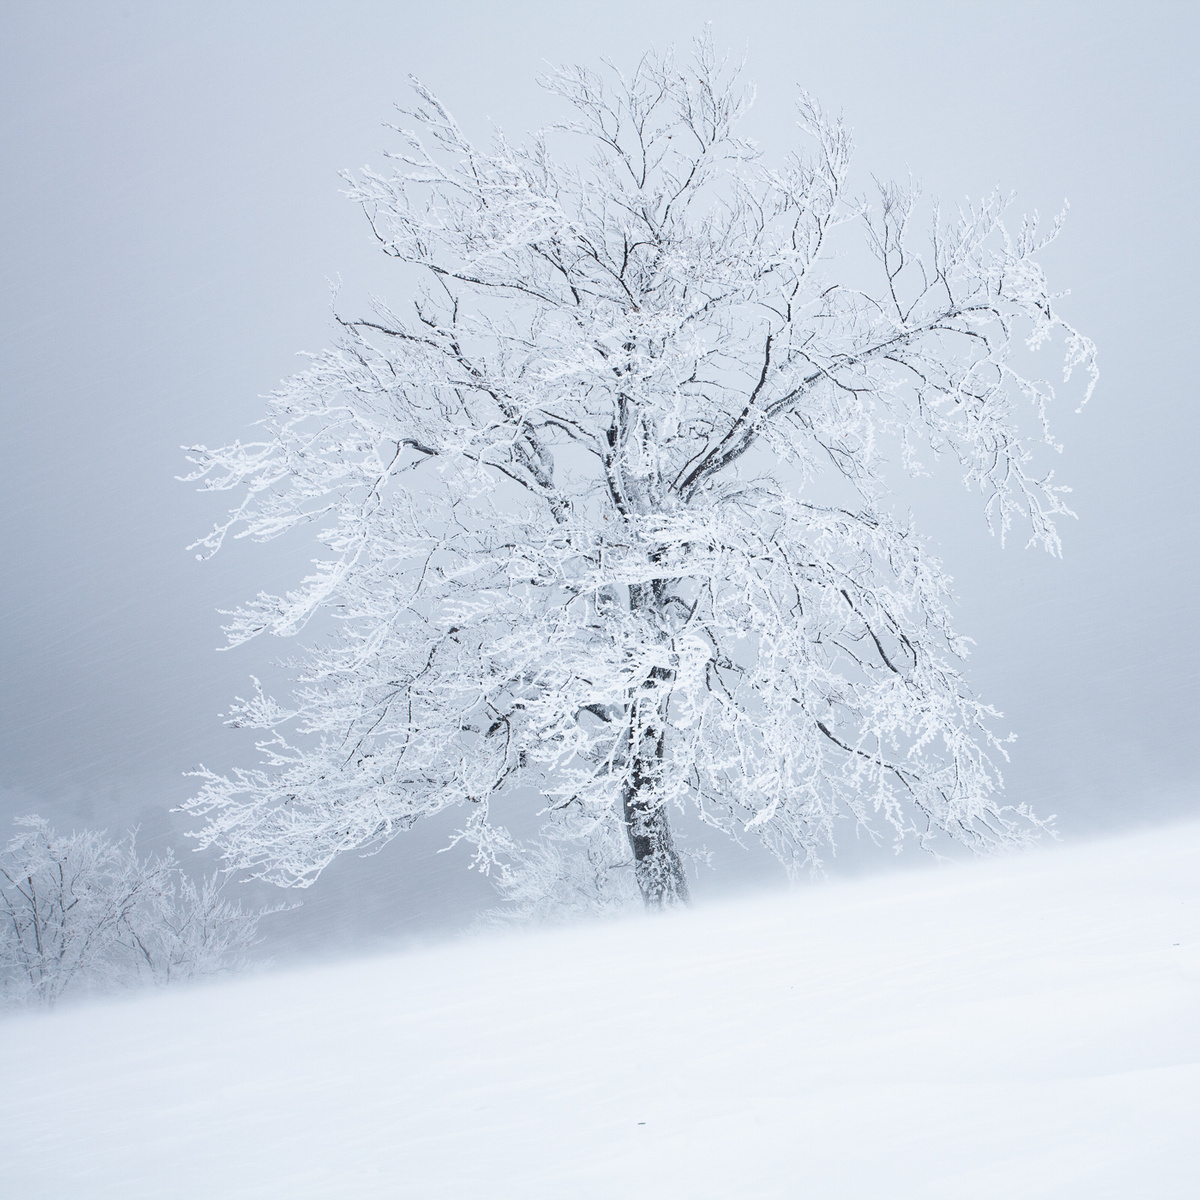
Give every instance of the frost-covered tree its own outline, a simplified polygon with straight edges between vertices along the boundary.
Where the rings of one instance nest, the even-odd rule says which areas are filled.
[[[144,904],[136,909],[124,932],[122,961],[131,965],[133,975],[160,985],[243,969],[251,965],[250,951],[261,939],[258,932],[262,917],[282,910],[279,906],[260,910],[248,909],[224,896],[224,880],[218,872],[196,881],[182,871],[170,854],[165,861],[168,870],[163,883]]]
[[[1039,823],[1029,811],[1001,804],[991,710],[972,696],[959,670],[965,642],[952,628],[947,578],[888,492],[887,470],[921,472],[921,457],[954,462],[1001,533],[1023,523],[1034,542],[1055,553],[1063,491],[1034,460],[1055,390],[1022,367],[1027,350],[1058,342],[1066,379],[1076,367],[1095,383],[1094,347],[1059,316],[1036,256],[1058,231],[1026,218],[1006,225],[1004,197],[919,221],[916,191],[887,183],[868,202],[848,193],[851,135],[806,94],[798,101],[803,148],[773,167],[735,130],[750,96],[704,40],[690,63],[648,54],[630,76],[564,68],[543,81],[569,117],[525,144],[475,145],[421,83],[390,173],[346,177],[382,252],[403,265],[409,303],[339,320],[339,340],[271,397],[264,441],[190,452],[203,488],[242,490],[241,504],[200,544],[213,553],[229,533],[261,540],[313,523],[326,550],[312,575],[286,596],[260,595],[226,629],[233,644],[267,633],[291,637],[323,611],[337,628],[312,646],[287,704],[258,693],[235,707],[233,723],[266,731],[260,768],[210,774],[188,807],[231,866],[284,885],[308,885],[339,852],[382,844],[424,816],[462,805],[464,838],[485,869],[500,863],[527,903],[531,879],[569,891],[620,843],[648,906],[688,896],[668,814],[690,807],[716,829],[757,835],[789,865],[815,860],[842,817],[924,843],[941,833],[980,849],[1021,840]],[[501,799],[543,810],[548,826],[531,863],[502,824]],[[556,865],[577,845],[572,885]]]
[[[10,1003],[35,1002],[51,1008],[66,990],[102,990],[146,979],[161,984],[244,966],[264,912],[248,911],[222,897],[217,875],[196,884],[182,872],[172,855],[140,857],[132,833],[119,841],[92,829],[61,836],[43,819],[33,816],[17,819],[22,831],[0,851],[0,995]]]

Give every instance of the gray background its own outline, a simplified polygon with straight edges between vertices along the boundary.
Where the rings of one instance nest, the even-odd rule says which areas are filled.
[[[845,115],[856,131],[858,183],[909,172],[950,203],[1000,184],[1048,217],[1070,199],[1069,227],[1045,258],[1053,285],[1073,290],[1061,309],[1101,346],[1102,385],[1084,415],[1060,407],[1061,478],[1075,487],[1062,562],[990,540],[972,496],[942,483],[914,492],[919,523],[936,537],[961,594],[960,627],[978,641],[969,677],[1019,735],[1008,777],[1010,798],[1056,814],[1068,838],[1195,813],[1197,797],[1197,426],[1193,376],[1197,317],[1197,59],[1200,7],[1190,4],[545,3],[206,3],[6,4],[0,9],[0,388],[0,587],[0,819],[35,809],[62,826],[85,823],[117,831],[140,821],[146,843],[186,845],[170,808],[190,791],[184,769],[248,764],[253,752],[216,715],[288,646],[262,643],[221,655],[218,609],[297,578],[313,552],[304,544],[233,545],[203,565],[184,550],[223,510],[173,479],[184,469],[179,444],[248,437],[263,394],[329,339],[328,278],[343,278],[342,307],[396,287],[357,210],[339,194],[338,168],[381,163],[392,137],[382,127],[413,71],[440,94],[471,133],[486,138],[489,119],[518,136],[557,115],[534,81],[546,62],[629,63],[647,46],[686,45],[707,19],[759,87],[748,129],[771,155],[790,147],[796,82]],[[370,861],[337,864],[278,937],[347,945],[459,926],[491,893],[456,854],[431,855],[453,822],[404,838]],[[770,871],[759,858],[717,845],[728,870],[700,881],[702,896]],[[889,858],[848,854],[841,870],[887,865]]]

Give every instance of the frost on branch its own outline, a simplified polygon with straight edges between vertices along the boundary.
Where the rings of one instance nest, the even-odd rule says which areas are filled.
[[[749,96],[703,40],[689,65],[649,54],[630,76],[565,69],[543,81],[569,118],[525,144],[472,145],[440,102],[419,83],[389,174],[366,171],[348,184],[383,252],[425,277],[406,304],[339,319],[338,341],[272,396],[261,443],[194,452],[194,479],[243,499],[202,544],[212,552],[228,532],[261,540],[313,522],[325,551],[313,574],[285,596],[262,595],[232,617],[230,640],[297,633],[319,611],[337,618],[337,634],[312,646],[286,707],[260,694],[237,707],[236,724],[268,730],[261,767],[204,778],[189,808],[230,865],[285,885],[308,885],[338,853],[379,845],[424,816],[458,806],[478,864],[536,908],[564,855],[613,863],[612,831],[621,831],[639,892],[651,906],[686,898],[687,884],[668,814],[684,808],[732,835],[756,834],[790,867],[818,860],[841,819],[925,844],[943,834],[980,850],[1023,840],[1039,823],[1028,811],[1002,805],[992,712],[965,685],[945,574],[889,498],[885,471],[947,462],[979,493],[990,524],[1057,553],[1063,491],[1039,460],[1055,448],[1047,422],[1056,387],[1025,372],[1031,352],[1061,346],[1064,379],[1082,369],[1084,400],[1096,380],[1094,346],[1061,318],[1036,257],[1051,238],[1030,218],[1006,225],[1007,200],[996,195],[921,229],[915,190],[887,184],[868,202],[849,195],[850,132],[807,95],[799,101],[800,151],[771,167],[735,132]],[[524,850],[501,824],[501,802],[536,805],[547,821],[543,839]],[[872,267],[849,278],[835,270],[857,239]]]

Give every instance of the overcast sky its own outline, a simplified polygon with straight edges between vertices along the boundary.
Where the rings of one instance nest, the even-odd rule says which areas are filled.
[[[1102,384],[1084,414],[1060,408],[1061,478],[1075,489],[1062,562],[989,539],[975,498],[960,489],[931,487],[917,499],[919,522],[937,537],[961,597],[960,627],[978,642],[968,675],[1019,736],[1008,777],[1010,798],[1057,814],[1068,836],[1196,811],[1197,767],[1197,412],[1193,363],[1198,322],[1197,149],[1200,7],[1190,3],[645,3],[164,3],[40,3],[0,7],[0,371],[4,424],[0,447],[1,815],[34,809],[63,823],[167,828],[166,810],[189,792],[186,768],[248,764],[249,754],[217,714],[288,646],[259,644],[221,655],[218,609],[295,580],[313,552],[309,545],[234,546],[203,565],[184,549],[222,510],[181,483],[181,444],[246,438],[264,393],[330,339],[328,279],[343,278],[343,304],[397,287],[356,209],[339,194],[338,169],[380,163],[391,137],[383,127],[413,72],[438,92],[470,132],[486,137],[489,120],[518,136],[557,115],[534,81],[547,62],[631,61],[648,46],[684,45],[711,19],[716,44],[742,56],[759,95],[748,128],[770,155],[791,147],[797,82],[843,113],[856,132],[858,182],[909,173],[951,203],[1001,185],[1047,216],[1071,201],[1067,232],[1045,257],[1052,284],[1072,293],[1059,307],[1100,345]],[[462,862],[421,867],[432,835],[360,869],[447,881]],[[406,921],[425,920],[413,891]]]

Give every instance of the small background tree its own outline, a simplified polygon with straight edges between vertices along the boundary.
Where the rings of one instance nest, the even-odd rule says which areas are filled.
[[[972,696],[959,670],[966,644],[951,625],[949,579],[888,493],[887,472],[922,472],[924,459],[953,461],[1001,535],[1023,522],[1032,542],[1056,553],[1063,491],[1034,459],[1055,388],[1021,370],[1021,347],[1061,343],[1064,379],[1080,366],[1095,384],[1094,347],[1061,318],[1036,257],[1060,227],[1003,220],[1008,201],[996,194],[945,219],[935,204],[922,235],[915,189],[883,183],[870,202],[849,193],[850,132],[805,94],[798,105],[806,149],[771,167],[735,130],[750,97],[703,39],[690,63],[648,54],[630,76],[567,68],[543,81],[569,119],[518,148],[499,135],[486,151],[471,143],[439,101],[420,84],[393,171],[348,180],[383,252],[424,277],[408,307],[339,319],[339,341],[271,397],[264,441],[190,452],[204,488],[244,490],[244,499],[202,544],[213,553],[229,532],[262,540],[313,523],[326,550],[312,575],[286,596],[260,595],[227,626],[234,645],[264,633],[293,637],[319,612],[337,618],[337,632],[311,645],[289,704],[257,692],[234,708],[232,723],[265,731],[263,766],[205,779],[187,810],[206,819],[200,841],[220,847],[229,865],[284,885],[308,885],[338,853],[384,843],[422,817],[460,805],[476,860],[529,905],[628,863],[647,905],[687,898],[688,886],[668,814],[678,807],[735,836],[753,832],[790,867],[817,861],[840,819],[927,845],[940,833],[979,850],[1022,841],[1039,824],[1029,809],[1002,805],[991,710]],[[496,818],[500,800],[535,806],[547,822],[532,857]],[[586,153],[562,159],[549,148],[564,137]],[[835,257],[856,235],[865,257]]]
[[[171,855],[140,858],[133,833],[118,842],[95,830],[59,835],[40,817],[30,816],[16,822],[26,830],[11,840],[0,855],[0,992],[10,1004],[35,1003],[52,1008],[65,991],[99,991],[148,979],[157,985],[245,966],[263,913],[248,911],[222,897],[216,874],[198,885],[184,874]]]

